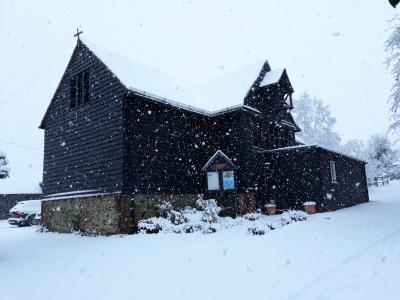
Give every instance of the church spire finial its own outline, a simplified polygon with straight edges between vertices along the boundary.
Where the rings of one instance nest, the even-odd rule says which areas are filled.
[[[80,39],[80,34],[84,33],[82,32],[84,31],[80,31],[77,27],[76,34],[75,32],[74,37],[77,37],[78,42]]]

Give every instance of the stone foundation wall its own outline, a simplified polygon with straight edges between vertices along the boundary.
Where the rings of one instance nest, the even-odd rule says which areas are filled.
[[[164,201],[168,201],[177,209],[184,208],[185,206],[196,207],[197,194],[185,194],[181,195],[161,194],[136,194],[134,198],[134,203],[135,221],[137,222],[143,219],[159,216],[160,212],[158,206],[160,204]],[[256,198],[255,193],[229,193],[222,195],[206,195],[206,199],[216,199],[218,204],[222,209],[226,208],[228,212],[221,215],[243,215],[247,213],[254,212],[256,209]]]
[[[160,215],[159,206],[163,201],[169,201],[175,209],[180,209],[186,206],[196,207],[197,194],[185,194],[181,195],[161,194],[135,194],[133,201],[133,210],[134,214],[131,214],[131,208],[132,200],[130,196],[118,195],[92,196],[44,201],[42,203],[42,211],[41,220],[42,226],[51,231],[65,233],[79,232],[83,234],[92,235],[128,234],[134,232],[134,228],[138,221]],[[233,207],[238,215],[242,215],[250,212],[254,212],[256,208],[255,193],[234,193],[216,197],[207,197],[210,198],[216,198],[219,205],[223,207]]]
[[[228,193],[220,194],[210,193],[206,195],[206,199],[216,199],[218,204],[221,208],[220,216],[231,216],[233,217],[237,215],[243,215],[252,212],[256,212],[256,196],[254,192],[249,192],[245,193]]]
[[[158,206],[160,204],[164,201],[170,202],[173,206],[173,207],[178,209],[183,208],[186,206],[196,207],[197,194],[184,194],[180,195],[162,194],[136,194],[134,198],[134,203],[135,221],[137,222],[143,219],[146,219],[152,217],[159,216],[160,212]]]
[[[250,193],[241,193],[237,194],[237,214],[242,215],[244,215],[248,213],[255,212],[257,207],[256,206],[256,194],[252,192],[248,192]]]
[[[51,231],[64,233],[79,232],[90,235],[100,235],[123,234],[133,233],[133,224],[130,212],[131,200],[129,196],[115,195],[107,195],[105,196],[93,196],[55,200],[43,201],[42,205],[41,220],[42,226]]]

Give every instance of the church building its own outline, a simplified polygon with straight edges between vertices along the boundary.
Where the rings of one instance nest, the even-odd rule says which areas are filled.
[[[304,201],[315,201],[318,211],[332,210],[368,201],[368,194],[365,171],[365,161],[315,145],[303,145],[296,141],[295,134],[301,130],[291,115],[293,89],[285,68],[272,70],[267,61],[202,85],[179,82],[172,76],[113,53],[78,37],[77,43],[64,73],[40,125],[45,132],[43,179],[42,225],[51,231],[66,232],[79,231],[89,234],[134,233],[136,221],[158,215],[158,204],[165,199],[176,207],[193,206],[199,194],[218,200],[223,215],[239,215],[254,211],[274,202],[278,209],[302,208]],[[207,106],[209,110],[200,108]]]

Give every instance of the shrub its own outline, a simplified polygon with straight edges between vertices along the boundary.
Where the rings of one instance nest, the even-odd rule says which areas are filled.
[[[220,206],[219,208],[215,199],[210,199],[206,200],[200,197],[199,197],[197,201],[196,202],[197,207],[201,210],[203,211],[202,221],[210,223],[215,222],[217,221],[219,212],[221,211],[221,210]]]
[[[247,229],[248,234],[253,235],[264,235],[268,229],[263,226],[262,226],[259,224],[255,224]]]

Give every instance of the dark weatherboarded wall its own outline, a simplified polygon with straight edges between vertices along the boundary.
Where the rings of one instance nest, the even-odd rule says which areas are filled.
[[[320,156],[320,165],[322,184],[322,193],[324,201],[321,205],[323,209],[328,210],[351,206],[360,203],[369,201],[367,182],[364,162],[357,160],[320,148],[318,148]],[[337,178],[337,183],[332,183],[331,181],[329,163],[330,160],[335,161]],[[332,194],[332,199],[327,199],[327,193]]]
[[[245,189],[247,184],[244,180],[245,162],[249,155],[245,150],[251,142],[251,136],[246,133],[246,127],[243,122],[251,112],[244,111],[240,109],[212,117],[173,107],[167,104],[156,102],[136,94],[130,96],[127,102],[129,115],[128,136],[126,140],[128,152],[126,171],[129,175],[126,184],[133,192],[162,193],[202,193],[206,190],[205,173],[201,171],[202,167],[215,152],[220,149],[238,165],[244,169],[238,169],[236,181],[239,189]]]
[[[267,203],[274,199],[279,209],[294,208],[302,209],[302,203],[308,200],[316,201],[321,198],[321,179],[319,175],[319,164],[316,149],[309,149],[307,152],[302,149],[297,150],[283,151],[274,151],[263,153],[260,160],[264,165],[264,169],[260,191],[265,203]]]
[[[264,198],[264,203],[275,199],[278,208],[302,208],[302,204],[306,201],[315,201],[320,210],[332,210],[357,204],[368,201],[368,194],[364,162],[319,147],[311,146],[280,150],[270,151],[260,154],[260,160],[265,169],[264,174],[265,183],[260,191],[260,197]],[[337,183],[332,183],[330,169],[329,161],[334,161],[336,165]],[[333,195],[330,200],[327,194]]]
[[[120,191],[122,182],[123,146],[123,102],[125,90],[116,77],[84,46],[78,43],[76,48],[58,89],[50,106],[42,125],[45,129],[43,189],[44,194],[92,189],[100,189],[106,191]],[[72,110],[69,105],[70,79],[84,70],[89,70],[90,95],[89,103]]]

